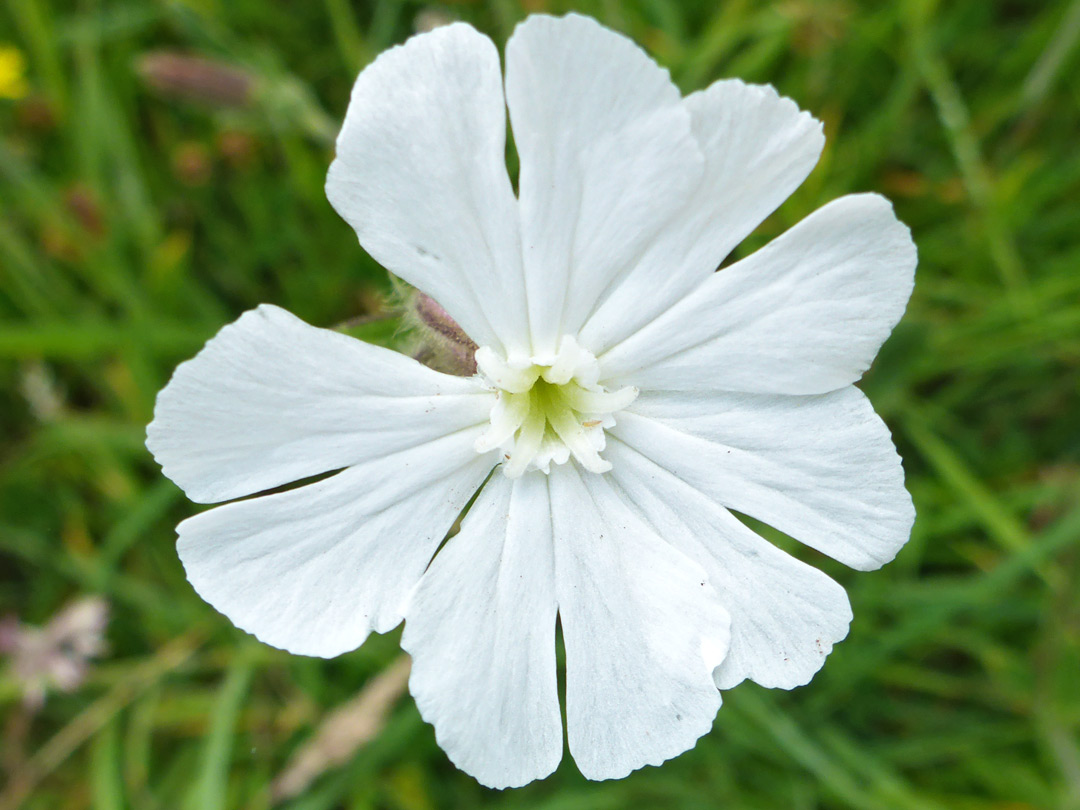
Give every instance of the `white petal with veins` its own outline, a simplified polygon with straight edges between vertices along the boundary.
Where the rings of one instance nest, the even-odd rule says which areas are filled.
[[[223,328],[193,359],[180,365],[167,386],[158,394],[154,421],[149,425],[147,445],[166,474],[195,502],[213,503],[247,495],[407,449],[486,421],[496,398],[475,380],[438,373],[399,353],[325,329],[315,328],[276,306],[263,305]]]
[[[750,530],[725,509],[616,439],[608,448],[614,471],[611,478],[647,521],[666,540],[703,566],[723,605],[731,615],[731,648],[714,674],[718,688],[729,689],[748,677],[763,686],[788,689],[807,683],[821,667],[834,644],[846,637],[852,612],[844,589],[823,573],[785,553]]]
[[[528,352],[529,343],[517,206],[505,164],[506,112],[498,54],[493,42],[469,26],[458,22],[421,35],[381,54],[357,79],[327,181],[327,195],[339,214],[355,229],[364,248],[383,266],[434,298],[478,345],[500,346],[504,352]]]
[[[621,415],[612,434],[720,505],[745,513],[854,568],[871,571],[890,561],[908,539],[914,518],[913,502],[904,487],[904,473],[888,430],[860,390],[850,387],[829,394],[803,397],[716,393],[705,395],[665,392],[645,392]]]
[[[516,28],[506,47],[506,98],[520,164],[519,193],[524,267],[533,355],[553,354],[562,335],[576,334],[613,278],[644,251],[701,181],[704,161],[691,129],[691,117],[670,77],[637,44],[585,17],[571,13],[562,18],[534,14]]]
[[[819,394],[839,389],[861,378],[904,311],[913,286],[917,253],[908,229],[897,220],[889,202],[876,194],[845,196],[826,205],[756,253],[716,273],[660,317],[601,356],[605,383],[671,391],[737,391],[788,394]]]
[[[190,583],[201,596],[235,624],[266,643],[297,654],[332,657],[359,647],[371,631],[386,632],[402,621],[406,599],[457,516],[490,471],[494,460],[471,450],[479,429],[474,428],[347,469],[322,481],[287,491],[216,507],[180,523],[178,550]]]
[[[566,710],[569,747],[581,772],[589,779],[619,778],[647,764],[656,765],[685,751],[710,729],[722,700],[711,675],[727,653],[729,641],[729,617],[701,567],[655,534],[619,497],[607,477],[580,472],[570,464],[554,468],[548,477],[555,548],[556,593],[566,652]]]
[[[671,219],[637,262],[625,268],[581,330],[581,340],[598,355],[643,327],[708,278],[728,254],[792,193],[815,166],[824,144],[821,123],[788,99],[779,96],[771,86],[749,85],[737,79],[718,81],[704,90],[690,94],[682,101],[691,116],[693,133],[706,159],[704,178],[676,216]]]
[[[464,520],[459,534],[450,539],[419,583],[408,610],[402,644],[415,660],[409,685],[422,715],[435,726],[437,739],[452,761],[491,788],[518,786],[553,772],[562,757],[563,741],[556,677],[554,564],[547,485],[542,474],[535,473],[514,481],[497,475],[486,486]]]

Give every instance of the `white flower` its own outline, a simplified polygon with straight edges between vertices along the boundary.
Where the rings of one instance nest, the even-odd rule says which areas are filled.
[[[911,290],[916,253],[907,230],[878,195],[851,195],[830,203],[755,254],[714,273],[723,258],[798,186],[824,146],[820,123],[769,88],[728,79],[683,99],[664,71],[631,42],[584,17],[529,17],[507,42],[505,85],[494,44],[464,23],[435,29],[381,55],[357,80],[327,184],[328,197],[374,259],[439,302],[480,347],[473,379],[440,374],[396,353],[306,324],[279,308],[263,305],[222,330],[161,392],[147,442],[166,473],[196,502],[224,502],[339,469],[321,481],[207,510],[179,525],[179,552],[195,590],[240,627],[273,645],[302,655],[335,656],[406,620],[402,644],[414,659],[410,690],[452,760],[487,786],[517,786],[551,773],[563,755],[554,637],[558,620],[566,647],[566,713],[570,751],[585,777],[612,778],[677,755],[710,729],[724,690],[746,679],[785,689],[808,682],[850,623],[849,601],[839,584],[760,538],[728,510],[739,510],[856,569],[873,570],[893,558],[908,536],[914,513],[889,432],[854,385],[902,313]],[[521,168],[516,197],[504,163],[507,107]],[[457,535],[435,554],[459,513],[482,486]]]

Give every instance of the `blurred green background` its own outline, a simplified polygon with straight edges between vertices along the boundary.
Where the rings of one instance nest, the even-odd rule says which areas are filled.
[[[491,0],[430,5],[399,0],[6,0],[0,8],[0,605],[10,654],[0,662],[0,807],[213,810],[221,808],[439,808],[944,808],[999,810],[1080,808],[1080,84],[1080,3],[1075,0],[854,0],[562,2]],[[572,8],[591,14],[644,44],[687,92],[729,75],[772,84],[824,120],[829,145],[808,182],[740,249],[744,254],[843,192],[873,190],[889,195],[914,234],[921,260],[909,311],[863,385],[895,434],[919,514],[912,540],[895,562],[878,572],[859,575],[804,552],[849,588],[856,617],[850,634],[811,685],[785,694],[746,684],[728,693],[712,733],[679,759],[611,783],[586,783],[568,758],[548,780],[506,794],[485,790],[449,764],[393,674],[373,682],[398,656],[396,631],[331,662],[290,656],[255,643],[202,602],[187,585],[173,547],[175,523],[197,510],[159,472],[142,445],[155,394],[175,367],[227,321],[260,302],[274,302],[321,326],[359,318],[359,335],[391,345],[401,340],[394,321],[378,314],[391,287],[323,197],[323,180],[352,79],[379,50],[451,17],[470,21],[501,44],[526,12]],[[15,650],[75,598],[98,595],[108,603],[107,647],[79,685],[32,705]],[[345,712],[327,741],[326,718],[342,705]],[[75,656],[70,638],[54,656]],[[358,739],[331,739],[337,726]]]

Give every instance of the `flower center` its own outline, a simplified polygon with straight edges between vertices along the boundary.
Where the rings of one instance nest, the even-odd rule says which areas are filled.
[[[476,353],[478,372],[499,395],[490,415],[490,426],[478,439],[475,446],[478,453],[500,448],[504,455],[503,473],[515,479],[532,468],[548,473],[551,463],[564,464],[573,456],[588,472],[601,473],[611,470],[611,464],[599,456],[605,445],[604,429],[615,426],[613,414],[629,405],[637,396],[638,390],[629,386],[610,393],[597,383],[599,368],[594,355],[577,345],[573,337],[567,336],[561,340],[559,351],[552,357],[535,357],[507,360],[489,347],[481,347]]]

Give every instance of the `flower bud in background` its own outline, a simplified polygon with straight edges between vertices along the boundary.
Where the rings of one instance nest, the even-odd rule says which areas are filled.
[[[15,109],[15,120],[19,129],[31,134],[42,135],[49,133],[57,127],[59,116],[58,112],[53,104],[46,96],[39,94],[30,94],[19,101]]]
[[[91,659],[101,656],[106,650],[104,635],[108,620],[109,609],[106,600],[93,596],[81,598],[69,604],[53,617],[42,629],[23,625],[13,617],[7,617],[0,624],[0,653],[9,656],[11,673],[22,688],[25,706],[32,710],[39,709],[44,703],[48,690],[53,689],[72,693],[83,683],[89,671]]]
[[[213,172],[213,163],[209,151],[203,144],[196,141],[185,141],[176,146],[172,153],[172,164],[174,175],[180,183],[192,187],[205,186],[211,179]]]
[[[215,146],[217,153],[229,168],[235,170],[244,170],[252,167],[257,157],[259,145],[255,136],[251,133],[239,130],[226,130],[219,133],[215,139]]]
[[[85,233],[94,237],[99,237],[105,234],[105,220],[102,207],[95,192],[90,188],[81,184],[75,184],[67,189],[64,194],[64,202],[66,211],[71,215]]]
[[[223,62],[165,51],[147,53],[138,59],[136,70],[147,86],[166,97],[221,107],[245,107],[251,104],[255,92],[256,80],[250,73]]]
[[[417,13],[414,19],[413,25],[416,33],[422,33],[431,31],[442,26],[449,25],[456,19],[444,10],[436,8],[426,8]]]
[[[424,293],[416,291],[411,294],[405,318],[407,324],[415,329],[419,337],[419,345],[413,353],[415,359],[434,369],[459,376],[470,376],[476,373],[475,353],[478,347],[440,305]]]
[[[286,73],[257,73],[222,61],[167,51],[154,51],[137,58],[135,69],[144,84],[166,99],[195,103],[206,107],[253,112],[262,124],[281,131],[300,131],[317,141],[329,146],[334,143],[338,129],[336,122],[326,114],[310,89],[304,82]]]

